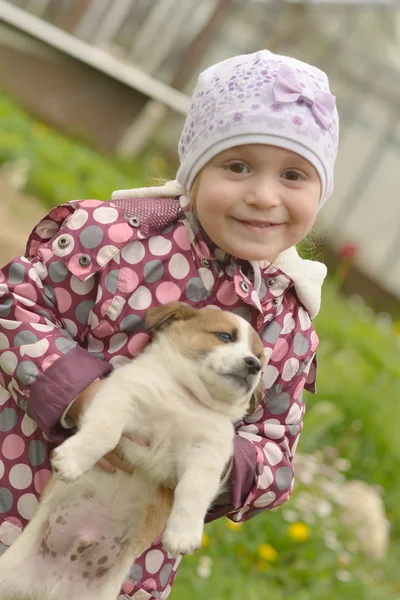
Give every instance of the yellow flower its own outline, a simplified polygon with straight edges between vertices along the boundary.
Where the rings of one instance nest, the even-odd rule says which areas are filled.
[[[231,530],[233,531],[237,531],[241,529],[243,525],[242,523],[230,521],[231,520],[227,520],[226,522],[226,526]]]
[[[203,533],[202,538],[202,542],[201,546],[203,547],[207,547],[209,543],[209,536],[205,533]]]
[[[276,560],[278,555],[277,551],[271,545],[267,544],[263,544],[259,546],[258,551],[259,556],[265,561],[269,561],[272,562]]]
[[[308,525],[302,522],[295,522],[288,527],[288,536],[292,539],[297,542],[304,542],[309,538],[310,534],[310,529]]]

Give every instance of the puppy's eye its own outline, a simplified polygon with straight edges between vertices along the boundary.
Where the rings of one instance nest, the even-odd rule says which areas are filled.
[[[233,342],[233,338],[232,335],[226,332],[215,332],[215,335],[222,341],[227,343],[232,342]]]

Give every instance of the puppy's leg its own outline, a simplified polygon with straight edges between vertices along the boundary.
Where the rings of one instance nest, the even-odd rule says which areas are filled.
[[[207,448],[200,448],[198,452],[192,453],[187,457],[175,491],[173,508],[167,523],[166,529],[162,538],[162,542],[166,549],[173,555],[191,553],[201,545],[205,517],[208,509],[219,490],[221,474],[228,459],[209,452]]]
[[[102,457],[117,446],[123,433],[132,422],[131,416],[133,411],[132,400],[132,394],[117,387],[110,386],[107,382],[97,393],[82,417],[79,431],[52,452],[51,462],[56,476],[67,481],[73,481],[96,464]]]

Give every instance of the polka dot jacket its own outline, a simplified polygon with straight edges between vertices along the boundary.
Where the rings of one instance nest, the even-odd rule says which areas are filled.
[[[9,263],[0,274],[0,552],[10,545],[33,515],[40,495],[50,475],[49,452],[70,433],[60,425],[60,417],[76,396],[97,378],[135,357],[150,339],[143,326],[145,311],[152,306],[180,300],[198,308],[214,306],[240,314],[254,326],[263,339],[267,364],[264,371],[265,396],[262,403],[252,415],[237,424],[234,453],[230,467],[231,492],[210,510],[208,521],[224,515],[235,521],[244,521],[267,509],[280,505],[289,498],[293,480],[292,460],[301,430],[304,410],[302,388],[314,391],[316,351],[318,340],[306,308],[299,300],[295,281],[286,273],[272,265],[259,269],[257,291],[254,286],[255,278],[249,263],[225,255],[212,245],[179,199],[175,198],[125,198],[108,202],[92,200],[74,201],[53,209],[35,228],[28,242],[26,255]],[[168,556],[159,543],[155,543],[135,562],[119,598],[168,598],[179,561]]]

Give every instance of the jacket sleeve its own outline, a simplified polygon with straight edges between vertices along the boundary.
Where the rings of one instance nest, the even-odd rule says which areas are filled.
[[[35,254],[32,258],[21,257],[12,261],[0,271],[0,384],[53,441],[61,441],[67,434],[58,422],[65,409],[90,383],[110,370],[110,366],[83,348],[84,335],[91,307],[95,304],[97,288],[94,280],[89,284],[82,298],[82,286],[71,279],[71,275],[57,257],[51,254],[51,246],[47,244],[36,245]],[[75,318],[61,318],[59,311],[59,302],[70,304],[74,309]]]
[[[284,387],[280,385],[272,386],[254,413],[244,420],[237,429],[234,441],[234,453],[228,469],[230,476],[229,491],[216,500],[207,517],[208,522],[225,515],[233,521],[245,521],[268,509],[275,508],[288,500],[293,486],[294,472],[292,462],[303,425],[302,420],[305,410],[305,406],[302,400],[303,388],[314,391],[316,357],[311,356],[300,377],[296,377]]]

